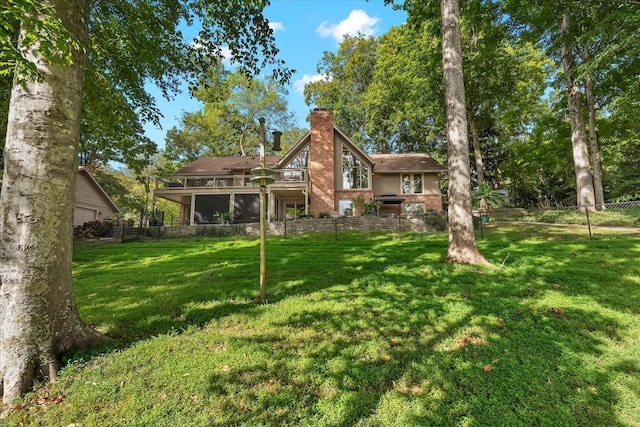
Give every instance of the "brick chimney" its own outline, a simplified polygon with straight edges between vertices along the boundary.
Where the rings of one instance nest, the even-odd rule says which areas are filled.
[[[334,135],[333,116],[332,112],[321,109],[314,109],[311,114],[311,129],[309,153],[310,205],[311,212],[316,218],[320,212],[327,212],[334,216],[337,214],[337,210],[335,198],[335,156]]]

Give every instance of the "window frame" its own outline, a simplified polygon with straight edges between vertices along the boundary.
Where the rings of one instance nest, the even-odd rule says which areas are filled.
[[[342,190],[365,190],[370,189],[370,167],[354,152],[347,147],[343,145],[342,150],[341,164],[342,168]]]
[[[424,194],[424,173],[402,173],[400,180],[400,190],[401,194]],[[417,182],[416,177],[419,181],[419,191],[416,191],[416,186]],[[407,185],[409,185],[409,191],[405,191]]]

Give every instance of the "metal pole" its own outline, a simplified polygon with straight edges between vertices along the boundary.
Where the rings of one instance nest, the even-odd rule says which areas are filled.
[[[592,235],[590,219],[589,214],[589,206],[586,206],[585,208],[586,220],[588,228],[589,238],[592,239]]]
[[[265,245],[266,241],[266,186],[263,181],[260,186],[260,257],[260,298],[263,302],[266,298],[266,249]],[[260,166],[264,171],[265,165],[265,118],[259,118],[259,122],[260,126],[259,131],[260,153]]]

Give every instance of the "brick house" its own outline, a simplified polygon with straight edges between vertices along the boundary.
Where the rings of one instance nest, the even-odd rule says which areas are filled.
[[[332,112],[315,109],[311,115],[311,129],[285,156],[265,156],[266,167],[273,169],[275,182],[267,187],[267,217],[271,220],[280,220],[304,214],[318,217],[321,213],[336,216],[353,214],[353,200],[360,194],[367,201],[380,201],[380,214],[419,213],[429,211],[442,211],[442,198],[439,185],[439,174],[447,169],[428,154],[367,154],[350,140],[341,130],[334,126]],[[180,204],[180,222],[191,224],[205,224],[218,222],[225,214],[240,222],[259,221],[259,188],[251,183],[251,169],[259,166],[259,156],[201,158],[180,169],[171,177],[157,177],[154,198],[160,197]]]

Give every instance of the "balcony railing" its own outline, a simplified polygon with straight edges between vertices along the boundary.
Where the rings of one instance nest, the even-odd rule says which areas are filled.
[[[246,174],[223,175],[200,175],[196,176],[190,175],[159,176],[155,178],[155,189],[173,189],[204,188],[255,187],[256,185],[250,182],[251,175],[248,171]],[[308,179],[308,174],[306,169],[278,169],[274,171],[275,184],[289,184],[306,183]]]

